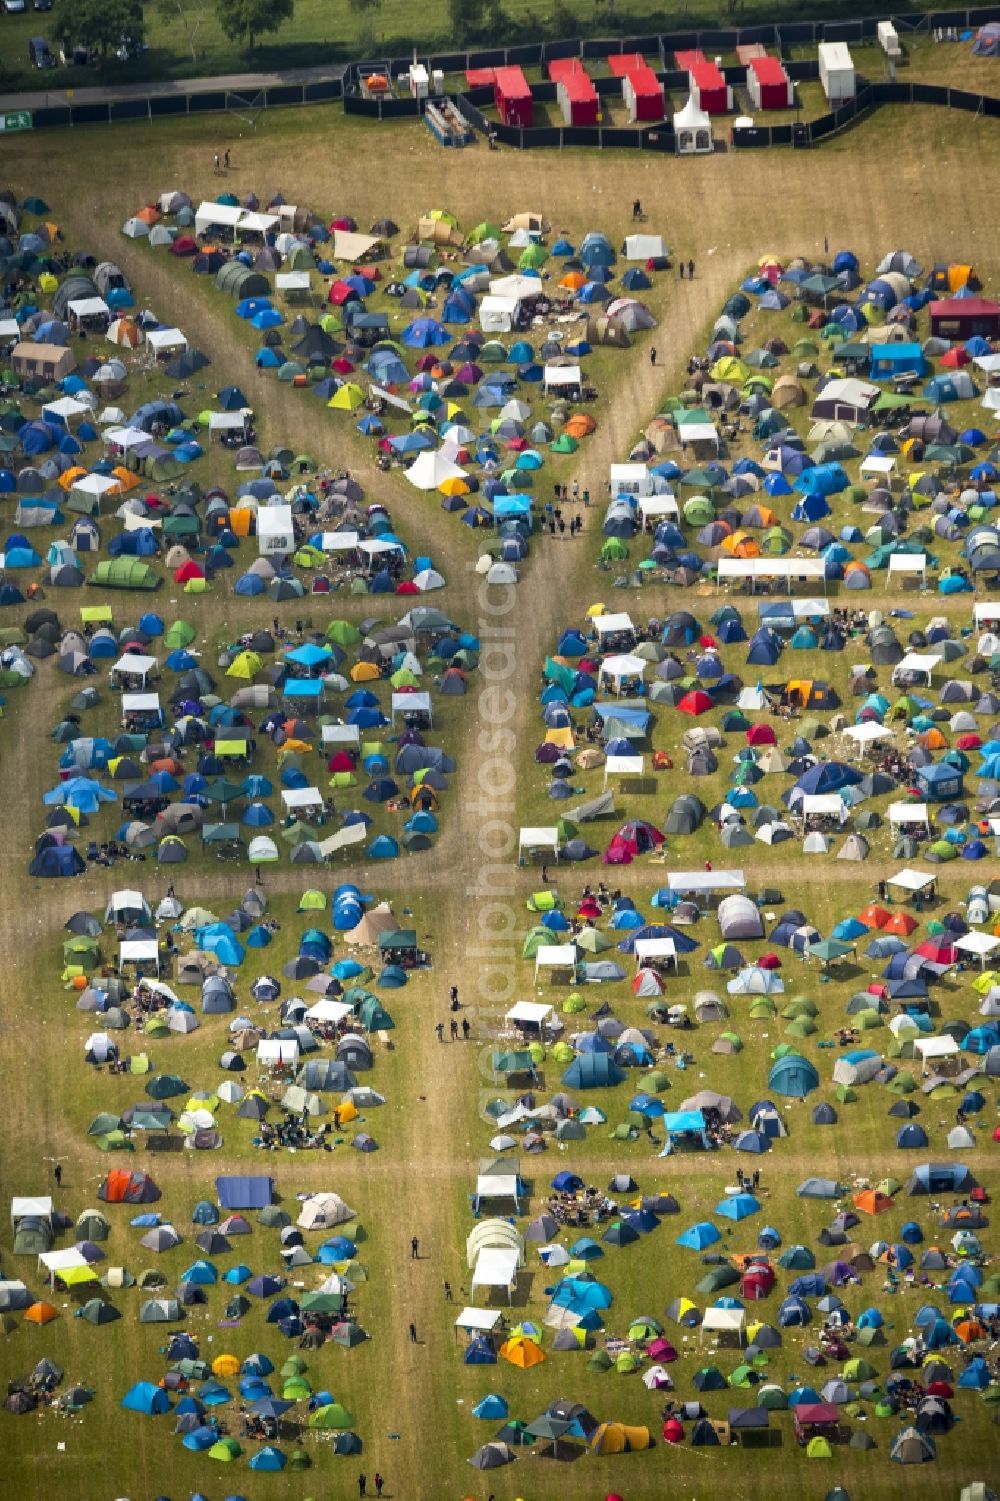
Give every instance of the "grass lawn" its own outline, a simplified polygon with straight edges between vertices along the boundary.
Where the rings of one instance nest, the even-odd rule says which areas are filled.
[[[32,14],[1,17],[5,54],[2,82],[4,88],[80,88],[96,82],[114,83],[257,72],[280,72],[366,57],[403,57],[414,47],[440,52],[456,48],[532,42],[546,35],[583,36],[631,35],[771,23],[803,19],[803,8],[787,0],[743,0],[735,16],[721,0],[689,0],[678,6],[647,0],[616,0],[612,7],[599,1],[575,14],[535,0],[502,0],[503,21],[466,40],[456,37],[444,0],[431,0],[416,16],[405,0],[378,0],[367,19],[348,6],[331,7],[318,0],[298,0],[293,19],[274,34],[262,38],[252,52],[225,38],[210,3],[188,2],[184,8],[195,37],[195,55],[175,11],[146,10],[146,52],[127,65],[112,58],[102,69],[60,68],[41,75],[27,65],[27,42],[35,34],[51,34],[51,18]],[[854,14],[857,7],[842,0],[835,7],[811,8],[820,20]],[[914,10],[931,9],[919,3]]]
[[[149,1419],[119,1410],[128,1385],[163,1374],[164,1327],[138,1323],[139,1289],[114,1294],[124,1319],[101,1329],[73,1317],[72,1299],[56,1296],[59,1318],[39,1330],[18,1320],[1,1347],[2,1379],[21,1377],[44,1354],[66,1367],[67,1382],[92,1381],[96,1400],[77,1417],[0,1415],[5,1471],[19,1496],[244,1494],[250,1501],[350,1493],[360,1468],[385,1474],[387,1496],[599,1498],[705,1494],[721,1485],[738,1498],[819,1496],[839,1482],[855,1497],[950,1495],[995,1471],[993,1407],[962,1391],[957,1431],[939,1440],[938,1463],[902,1473],[886,1457],[899,1421],[865,1416],[876,1454],[837,1448],[835,1461],[810,1467],[796,1448],[788,1413],[773,1418],[782,1446],[750,1455],[665,1446],[624,1459],[531,1460],[480,1476],[465,1461],[499,1426],[470,1417],[485,1392],[503,1392],[514,1416],[530,1419],[559,1396],[581,1401],[599,1416],[647,1425],[659,1437],[661,1399],[634,1377],[589,1372],[586,1355],[553,1353],[533,1371],[465,1366],[442,1283],[449,1280],[458,1306],[473,1300],[465,1251],[477,1162],[497,1130],[486,1107],[505,1092],[488,1066],[510,999],[537,997],[532,963],[520,957],[537,871],[489,863],[477,835],[491,805],[480,785],[479,736],[494,727],[495,709],[478,694],[447,709],[440,734],[460,766],[443,803],[441,844],[427,859],[333,872],[268,868],[265,890],[281,929],[269,948],[250,954],[235,979],[239,1007],[259,1011],[248,992],[257,973],[279,971],[306,925],[328,926],[328,915],[296,914],[302,890],[352,878],[414,925],[434,967],[399,991],[378,992],[396,1024],[368,1079],[388,1103],[365,1114],[379,1152],[261,1153],[250,1146],[251,1125],[221,1106],[221,1151],[103,1155],[84,1134],[95,1114],[143,1099],[141,1081],[94,1072],[82,1059],[91,1022],[61,983],[63,924],[78,908],[101,912],[112,889],[136,882],[155,905],[171,876],[181,897],[225,916],[243,897],[249,872],[198,859],[168,873],[137,865],[64,883],[29,883],[24,871],[58,753],[46,737],[76,686],[42,665],[34,683],[10,692],[0,742],[7,797],[0,851],[0,946],[7,982],[0,1055],[6,1087],[0,1110],[8,1193],[48,1192],[52,1157],[65,1161],[60,1205],[76,1219],[111,1166],[147,1167],[185,1244],[161,1259],[170,1287],[195,1257],[191,1208],[225,1171],[273,1171],[285,1207],[307,1189],[337,1190],[357,1212],[359,1285],[351,1300],[370,1341],[306,1354],[312,1386],[327,1389],[353,1413],[364,1457],[339,1462],[316,1435],[305,1438],[313,1473],[256,1474],[242,1457],[226,1471],[181,1447],[170,1416]],[[657,283],[657,366],[638,348],[597,361],[598,430],[561,469],[545,464],[544,483],[577,477],[596,499],[588,534],[575,548],[538,541],[517,592],[512,763],[521,792],[491,810],[512,823],[552,820],[534,750],[541,737],[536,698],[544,656],[612,582],[595,568],[605,476],[673,392],[727,296],[762,253],[818,255],[823,237],[855,248],[866,267],[900,244],[923,260],[972,257],[988,289],[999,274],[991,202],[980,186],[996,151],[988,124],[932,111],[888,110],[819,151],[680,162],[566,152],[477,156],[442,152],[416,124],[372,130],[328,109],[263,118],[253,137],[233,138],[232,188],[352,214],[363,226],[388,213],[405,229],[429,206],[448,205],[464,224],[537,207],[572,238],[598,226],[620,241],[635,195],[676,253],[698,259],[695,284]],[[263,447],[280,441],[359,474],[371,495],[384,495],[411,547],[431,552],[449,581],[442,607],[474,629],[484,606],[467,568],[478,541],[390,475],[381,491],[359,439],[250,367],[252,349],[222,297],[118,233],[138,204],[173,186],[198,197],[219,191],[210,158],[225,142],[216,122],[190,121],[133,131],[52,133],[17,143],[14,190],[44,194],[72,242],[119,261],[138,289],[212,353],[211,390],[239,381],[260,414]],[[723,1235],[721,1250],[749,1253],[765,1220],[779,1227],[785,1244],[814,1240],[834,1209],[794,1194],[805,1176],[905,1178],[923,1157],[944,1159],[955,1102],[920,1100],[929,1149],[896,1153],[887,1091],[865,1085],[831,1128],[811,1124],[812,1105],[832,1098],[830,1039],[852,993],[874,977],[870,959],[824,983],[816,967],[781,949],[786,990],[775,1017],[751,1020],[747,998],[728,997],[729,1019],[685,1033],[692,1066],[668,1071],[668,1107],[706,1085],[730,1093],[744,1109],[767,1093],[772,1050],[787,1037],[781,1007],[799,993],[817,1003],[816,1033],[797,1042],[818,1067],[822,1087],[805,1102],[787,1102],[788,1138],[744,1165],[762,1168],[762,1211]],[[626,1250],[608,1248],[593,1270],[615,1294],[605,1322],[614,1335],[692,1289],[709,1268],[674,1242],[682,1227],[712,1214],[737,1166],[733,1157],[687,1152],[660,1159],[649,1139],[612,1140],[642,1074],[584,1098],[608,1117],[579,1140],[521,1159],[537,1214],[560,1167],[604,1188],[614,1171],[630,1171],[642,1192],[674,1192],[681,1214]],[[870,900],[885,854],[865,868],[805,859],[795,843],[738,852],[751,888],[774,884],[823,931]],[[279,1365],[296,1349],[267,1324],[259,1301],[237,1328],[222,1323],[223,1290],[213,1288],[207,1305],[184,1312],[205,1356],[262,1349]],[[195,618],[206,661],[258,616],[223,593],[205,598],[114,596],[122,624],[147,606]],[[178,1071],[192,1090],[217,1087],[228,1018],[208,1017],[194,1034],[150,1045],[155,1071]],[[840,1294],[853,1314],[876,1302],[891,1327],[869,1355],[882,1378],[924,1292],[886,1293],[880,1267]],[[681,1399],[691,1398],[694,1371],[712,1361],[728,1376],[741,1357],[666,1322],[680,1359],[669,1370]],[[929,1244],[944,1238],[929,1200],[904,1196],[885,1214],[851,1231],[865,1247],[917,1218]],[[764,1375],[787,1386],[838,1374],[803,1362],[810,1331],[788,1329]],[[670,1004],[725,985],[699,962],[718,930],[711,916],[691,930],[703,945],[665,990]],[[108,1260],[139,1273],[158,1258],[140,1249],[126,1209],[112,1208]],[[996,870],[994,861],[938,867],[941,915]],[[552,1281],[531,1250],[511,1317],[542,1320]],[[628,1026],[648,1022],[628,979],[587,994],[578,1028],[605,998]],[[610,875],[646,914],[665,867],[643,860]],[[228,1255],[260,1272],[278,1266],[278,1233],[258,1227]],[[969,974],[936,988],[937,1022],[976,1016]],[[662,586],[619,597],[638,613],[715,606]],[[470,1045],[437,1042],[450,984],[458,984],[472,1031]],[[991,1080],[974,1150],[960,1155],[988,1183],[996,1093]],[[848,656],[785,656],[777,675],[799,666],[844,686]],[[43,1290],[32,1258],[13,1257],[6,1214],[0,1228],[3,1273]],[[672,748],[689,721],[663,710],[653,742]],[[492,962],[510,979],[510,998],[490,1000],[479,982]],[[711,1416],[755,1399],[737,1388],[704,1396]],[[682,772],[662,782],[648,808],[657,818],[686,782]],[[669,869],[701,864],[707,845],[679,839]],[[595,870],[557,874],[568,906]],[[545,1058],[539,1101],[559,1086],[562,1065]],[[733,1057],[711,1052],[728,1029],[744,1044]],[[327,1271],[311,1265],[295,1274],[311,1289]],[[719,797],[729,763],[724,760],[704,799]],[[918,621],[938,612],[937,599],[919,598]],[[365,607],[333,596],[330,616]],[[484,881],[498,927],[488,942]],[[784,325],[747,326],[748,344]],[[739,672],[744,649],[733,647],[723,660]],[[874,146],[893,174],[872,172]],[[890,1033],[877,1028],[871,1045],[888,1050]],[[778,1292],[758,1310],[774,1323]],[[567,990],[544,987],[560,1012]],[[410,1236],[420,1236],[422,1259],[410,1260]],[[220,1412],[237,1433],[236,1402]]]

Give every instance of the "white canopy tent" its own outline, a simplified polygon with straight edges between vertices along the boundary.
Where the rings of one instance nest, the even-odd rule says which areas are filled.
[[[144,682],[149,673],[153,671],[158,664],[157,658],[137,653],[130,653],[126,652],[118,660],[110,670],[110,675],[113,681],[117,678],[123,676],[132,678],[137,677]]]
[[[786,587],[790,587],[793,581],[819,583],[826,589],[826,564],[823,558],[767,558],[760,557],[747,559],[733,558],[719,558],[717,577],[720,586],[728,581],[749,582],[752,593],[756,579],[784,580]]]
[[[150,693],[131,692],[123,693],[121,702],[123,716],[130,715],[161,715],[160,699],[158,693]]]
[[[644,755],[610,755],[605,758],[604,771],[604,786],[606,790],[609,776],[617,776],[640,777],[644,775]]]
[[[682,446],[689,444],[694,445],[708,445],[717,450],[719,443],[719,434],[713,422],[702,414],[698,415],[694,412],[686,414],[682,411],[677,414],[676,423],[678,438]]]
[[[429,723],[433,724],[433,715],[431,697],[430,693],[426,691],[410,691],[408,692],[393,692],[391,699],[391,716],[394,723],[397,716],[426,715]]]
[[[668,517],[679,520],[679,507],[675,496],[668,489],[661,493],[657,493],[651,496],[640,496],[638,501],[640,513],[644,522],[654,520],[660,517]]]
[[[891,587],[894,576],[904,579],[909,578],[918,578],[922,584],[926,582],[928,559],[926,554],[893,553],[889,558],[888,575],[888,583]]]
[[[543,376],[543,388],[546,394],[551,391],[582,390],[583,380],[582,369],[579,364],[570,365],[548,364],[544,365]]]
[[[888,814],[890,825],[895,826],[918,826],[930,831],[930,820],[928,803],[894,802],[889,805]]]
[[[552,972],[560,970],[569,970],[574,976],[577,962],[577,951],[574,943],[564,945],[544,945],[538,948],[535,957],[535,976],[537,981],[540,969]]]
[[[288,813],[298,814],[304,811],[322,811],[324,805],[322,795],[318,789],[314,787],[283,789],[281,795],[283,806]]]
[[[746,1324],[746,1311],[742,1309],[710,1307],[705,1310],[700,1329],[700,1339],[702,1343],[706,1334],[719,1336],[736,1335],[740,1342],[743,1342]]]
[[[213,226],[235,230],[245,211],[240,204],[222,204],[204,199],[195,213],[195,232],[198,237],[202,236]]]
[[[746,879],[743,870],[734,869],[730,870],[694,871],[671,872],[667,875],[667,890],[683,893],[711,892],[720,890],[733,891],[744,891],[746,887]]]
[[[669,937],[659,937],[644,939],[635,939],[634,952],[637,967],[641,968],[649,964],[657,965],[672,963],[676,972],[678,965],[676,947],[673,939]]]
[[[628,612],[605,612],[594,617],[593,623],[600,641],[608,636],[620,634],[629,634],[634,638],[636,633],[634,625]]]
[[[927,1038],[920,1037],[914,1041],[914,1048],[924,1062],[939,1060],[953,1056],[961,1051],[956,1039],[947,1033]]]
[[[309,271],[293,271],[289,272],[278,272],[275,278],[276,290],[287,295],[294,295],[309,292],[311,285],[311,279]]]
[[[176,327],[149,330],[146,335],[147,343],[157,358],[164,357],[179,351],[185,351],[188,347],[188,340],[182,331]]]
[[[517,1025],[544,1027],[554,1019],[554,1011],[551,1004],[531,1001],[519,1001],[506,1012],[506,1020]]]
[[[941,658],[932,654],[911,652],[906,654],[893,670],[892,679],[893,684],[897,684],[905,676],[920,676],[925,678],[927,686],[930,686],[933,672],[941,667]]]
[[[257,1048],[257,1065],[265,1068],[296,1065],[299,1055],[299,1042],[294,1039],[260,1039]]]
[[[51,1220],[54,1207],[52,1197],[47,1195],[43,1196],[12,1196],[11,1203],[11,1224],[16,1224],[18,1220],[27,1217],[46,1219]]]
[[[894,737],[892,730],[874,720],[864,722],[858,725],[845,726],[842,733],[862,748]]]
[[[456,1318],[454,1324],[455,1330],[474,1335],[490,1333],[495,1329],[501,1318],[500,1310],[480,1309],[472,1306],[463,1308]]]
[[[933,873],[926,873],[907,867],[888,878],[887,884],[911,894],[916,894],[924,892],[934,885],[936,878]]]
[[[642,681],[649,663],[644,659],[628,653],[609,656],[602,661],[599,672],[599,686],[609,682],[617,695],[621,693],[628,680],[637,678]]]
[[[479,1253],[472,1276],[471,1289],[475,1294],[477,1288],[501,1288],[506,1290],[510,1303],[517,1278],[519,1257],[516,1250],[500,1247],[485,1247]]]
[[[970,954],[979,960],[984,969],[988,960],[1000,947],[1000,937],[974,930],[962,936],[956,941],[955,946],[960,952]]]
[[[829,793],[825,794],[804,794],[799,805],[799,810],[803,819],[811,816],[836,817],[840,822],[845,818],[847,811],[843,800],[838,793]]]
[[[559,835],[557,827],[537,827],[523,826],[519,832],[519,859],[525,855],[531,856],[536,853],[540,853],[558,858]]]
[[[118,957],[119,971],[127,964],[143,964],[150,963],[154,964],[159,972],[159,947],[156,938],[123,940],[120,944]]]

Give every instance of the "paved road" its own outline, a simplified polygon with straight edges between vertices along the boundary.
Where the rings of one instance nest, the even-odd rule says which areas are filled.
[[[0,95],[0,111],[34,110],[61,106],[70,103],[78,105],[151,97],[170,97],[216,91],[222,89],[243,95],[255,93],[264,88],[292,84],[301,84],[341,78],[346,70],[346,64],[327,64],[320,66],[271,72],[88,86],[69,89],[52,89]]]

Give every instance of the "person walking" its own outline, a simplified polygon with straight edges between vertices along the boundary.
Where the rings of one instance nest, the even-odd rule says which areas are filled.
[[[375,1493],[377,1497],[381,1497],[383,1493],[384,1482],[384,1478],[377,1470],[374,1476]]]
[[[459,994],[457,985],[451,985],[449,993],[450,1004],[453,1011],[459,1009]]]
[[[224,169],[228,172],[230,168],[230,150],[227,148],[224,152],[223,163]]]
[[[409,1325],[409,1339],[411,1343],[417,1343],[417,1331],[415,1323],[411,1321]]]
[[[363,1472],[358,1475],[358,1485],[359,1497],[363,1498],[366,1496],[367,1478]]]
[[[682,259],[679,263],[679,277],[682,282],[684,279],[684,263]]]
[[[541,875],[543,885],[547,885],[549,880],[547,863],[543,863]]]
[[[445,1301],[449,1304],[453,1302],[453,1295],[451,1286],[449,1281],[445,1280],[443,1284],[443,1289]]]
[[[471,1028],[467,1017],[462,1019],[462,1032],[464,1040],[468,1040],[471,1032]]]
[[[453,1041],[457,1041],[459,1037],[459,1030],[457,1021],[453,1018],[450,1023],[450,1039]]]
[[[218,152],[215,152],[213,159],[213,170],[215,175],[218,175],[220,170],[220,158]]]
[[[444,1024],[440,1022],[434,1026],[438,1041],[443,1043],[444,1039]]]
[[[53,1172],[54,1180],[57,1186],[61,1186],[62,1180],[62,1169],[61,1164],[57,1162],[54,1167]]]
[[[657,351],[655,346],[651,346],[650,351],[650,365],[655,367],[657,359]]]
[[[411,1239],[411,1259],[419,1259],[419,1241],[418,1237],[414,1236]]]
[[[689,281],[694,279],[695,273],[695,263],[693,259],[689,259],[688,264],[688,277]]]

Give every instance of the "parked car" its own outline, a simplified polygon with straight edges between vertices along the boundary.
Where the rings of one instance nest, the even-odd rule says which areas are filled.
[[[26,8],[26,0],[3,0],[3,5],[4,11],[8,14],[21,14],[25,12]]]
[[[28,44],[28,58],[31,65],[38,69],[47,69],[55,66],[55,59],[49,48],[47,41],[41,37],[32,37]]]
[[[53,0],[33,0],[33,9],[37,12],[47,12],[52,10],[53,6]]]

